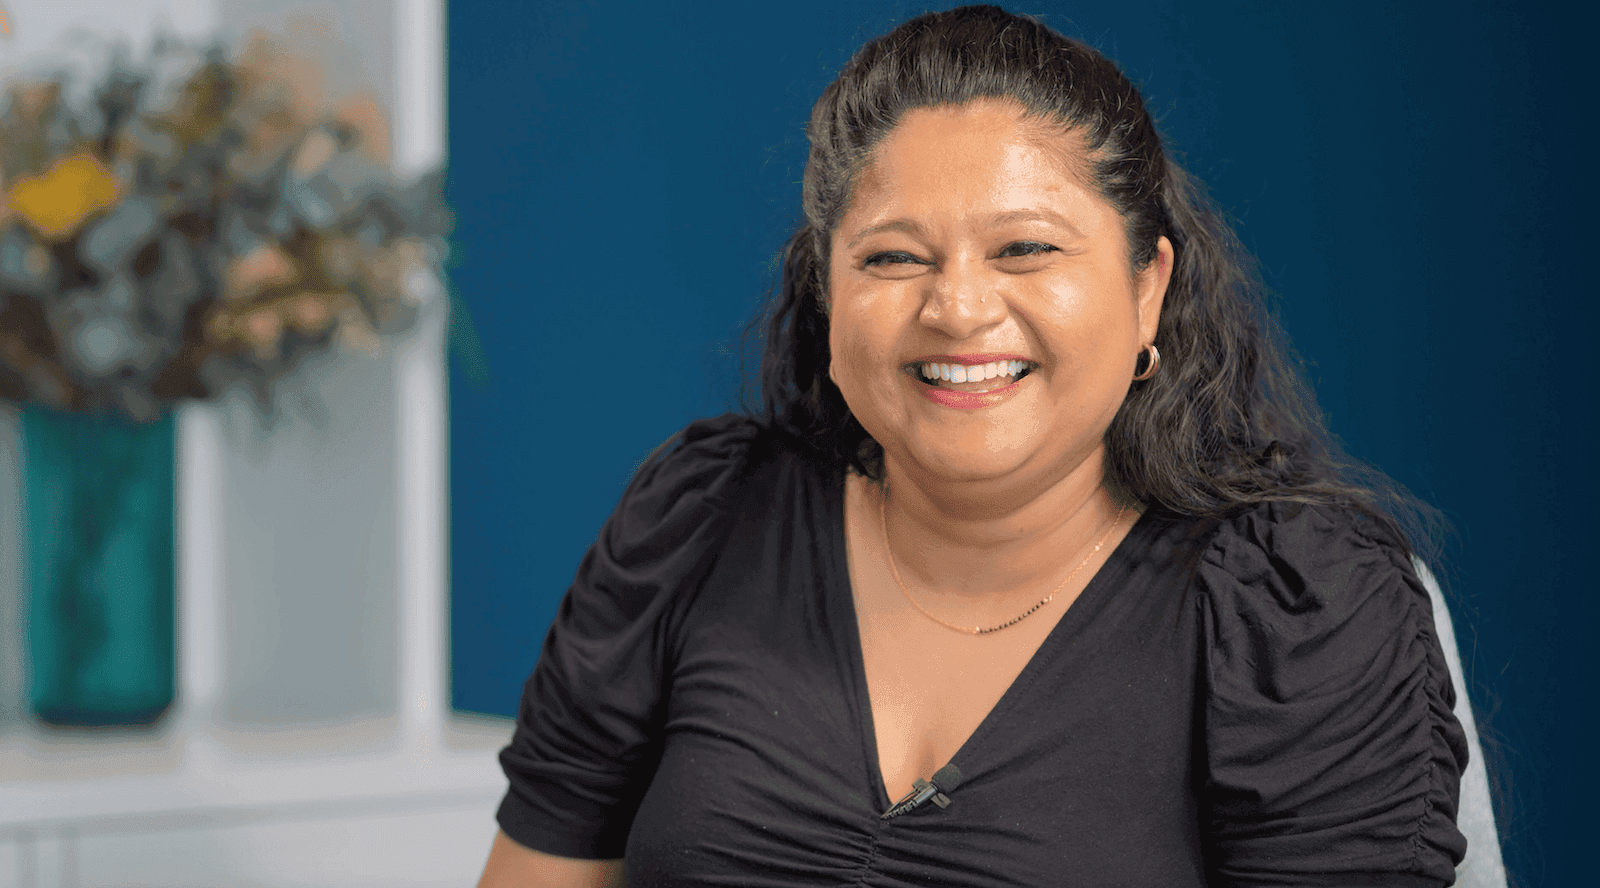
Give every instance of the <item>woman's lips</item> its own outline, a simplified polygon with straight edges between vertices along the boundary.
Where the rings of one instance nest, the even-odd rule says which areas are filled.
[[[1037,364],[1022,356],[993,354],[973,355],[939,355],[927,356],[905,365],[903,369],[918,380],[937,387],[966,391],[985,391],[1004,385],[1006,380],[1017,381],[1037,368]],[[1002,380],[998,385],[992,383],[996,380]]]
[[[941,378],[935,381],[927,378],[926,365],[918,364],[907,368],[907,374],[916,390],[930,401],[941,406],[958,409],[973,409],[995,406],[1008,400],[1017,393],[1031,372],[1033,365],[1025,363],[1017,373],[1001,373],[978,380],[959,382],[946,381],[943,377],[948,371],[941,372]]]

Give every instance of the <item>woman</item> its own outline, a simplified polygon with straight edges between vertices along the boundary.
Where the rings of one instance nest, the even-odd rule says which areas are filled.
[[[616,885],[638,885],[1448,885],[1466,844],[1452,822],[1466,749],[1427,599],[1399,525],[1343,461],[1272,335],[1234,237],[1164,151],[1135,87],[1093,49],[993,7],[970,7],[916,18],[863,48],[815,105],[804,185],[805,226],[790,240],[763,366],[764,415],[694,423],[642,468],[578,572],[526,689],[516,736],[501,758],[511,782],[483,885]]]

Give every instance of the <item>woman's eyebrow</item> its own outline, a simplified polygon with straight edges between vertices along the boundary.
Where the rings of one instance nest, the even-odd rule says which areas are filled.
[[[984,220],[984,227],[991,229],[1013,223],[1039,221],[1065,228],[1073,237],[1083,238],[1082,231],[1064,216],[1051,210],[1041,208],[1010,210],[994,214]],[[846,248],[853,248],[858,242],[871,235],[888,231],[896,231],[918,236],[923,235],[924,229],[914,220],[901,218],[887,221],[864,229],[847,242]]]
[[[917,236],[923,235],[923,228],[913,220],[901,218],[889,221],[872,226],[861,231],[846,244],[846,248],[852,248],[861,240],[874,234],[889,231],[897,231]]]
[[[992,228],[1020,222],[1040,221],[1059,226],[1066,229],[1073,237],[1083,237],[1081,230],[1064,216],[1051,210],[1041,208],[1037,209],[1024,209],[1005,211],[990,216],[987,220],[987,227]]]

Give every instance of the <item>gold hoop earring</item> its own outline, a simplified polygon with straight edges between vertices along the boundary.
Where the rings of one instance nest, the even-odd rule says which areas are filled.
[[[1153,343],[1145,347],[1149,353],[1149,357],[1147,365],[1144,371],[1140,372],[1133,376],[1133,381],[1140,381],[1149,379],[1155,374],[1161,363],[1161,358],[1158,350]]]

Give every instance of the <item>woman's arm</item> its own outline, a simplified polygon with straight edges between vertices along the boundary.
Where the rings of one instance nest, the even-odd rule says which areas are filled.
[[[499,831],[494,840],[486,867],[477,888],[625,888],[622,860],[587,860],[555,856],[521,846]]]
[[[1278,502],[1227,519],[1194,573],[1203,613],[1206,689],[1204,724],[1207,772],[1202,798],[1210,885],[1450,885],[1467,843],[1455,824],[1461,772],[1470,758],[1464,733],[1453,712],[1454,694],[1450,672],[1435,631],[1430,598],[1399,538],[1385,526],[1354,509]]]

